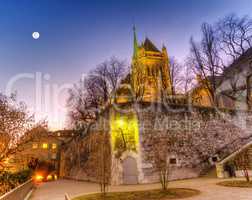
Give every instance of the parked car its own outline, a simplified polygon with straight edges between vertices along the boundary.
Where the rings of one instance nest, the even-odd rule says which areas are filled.
[[[52,181],[57,180],[58,177],[56,172],[55,171],[51,172],[47,171],[35,171],[33,178],[33,179],[35,182],[39,182]]]
[[[57,177],[57,172],[55,171],[55,167],[50,163],[44,162],[40,162],[42,163],[39,163],[35,170],[33,175],[32,177],[34,182],[39,183],[39,182],[52,181],[57,180],[58,176]]]

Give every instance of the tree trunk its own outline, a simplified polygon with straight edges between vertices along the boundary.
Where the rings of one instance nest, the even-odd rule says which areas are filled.
[[[244,174],[247,182],[250,182],[250,179],[249,174],[247,169],[244,169]]]
[[[167,173],[168,175],[167,171],[161,171],[160,174],[160,182],[162,186],[162,190],[166,191],[167,189],[168,182],[168,178]]]

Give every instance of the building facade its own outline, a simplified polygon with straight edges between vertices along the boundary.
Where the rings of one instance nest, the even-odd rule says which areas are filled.
[[[6,159],[6,170],[13,172],[21,171],[28,168],[31,163],[35,161],[38,162],[45,162],[53,166],[58,172],[60,164],[60,157],[61,145],[68,140],[73,137],[73,131],[68,131],[62,130],[64,131],[49,132],[46,130],[42,129],[28,141],[20,146],[15,154],[10,157]]]
[[[251,109],[252,101],[251,86],[252,88],[252,48],[250,48],[242,55],[229,66],[225,69],[221,75],[215,77],[215,86],[217,87],[215,92],[216,97],[218,100],[218,106],[225,108],[241,110],[247,110]],[[197,78],[197,85],[191,90],[190,94],[194,105],[204,106],[208,107],[215,106],[211,97],[209,89],[214,83],[210,82],[214,80],[210,76],[204,79],[199,76]]]

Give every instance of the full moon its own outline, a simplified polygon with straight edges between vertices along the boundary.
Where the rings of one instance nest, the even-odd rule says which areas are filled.
[[[34,32],[33,31],[32,36],[34,39],[39,39],[40,35],[39,32]]]

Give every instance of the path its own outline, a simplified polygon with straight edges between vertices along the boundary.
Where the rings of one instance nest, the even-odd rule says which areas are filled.
[[[252,200],[252,188],[231,188],[219,186],[216,185],[216,182],[221,181],[216,179],[192,179],[190,180],[177,181],[169,183],[169,187],[178,187],[198,189],[202,192],[201,195],[191,198],[187,198],[187,200],[223,200],[227,199],[238,200]],[[85,182],[80,182],[68,180],[61,180],[53,182],[44,183],[39,186],[34,192],[30,200],[64,200],[64,194],[68,193],[70,197],[77,196],[81,194],[97,192],[99,191],[99,185],[93,183]],[[109,189],[112,191],[119,191],[142,190],[146,190],[155,188],[159,188],[159,184],[145,184],[147,185],[127,186],[114,186]]]

